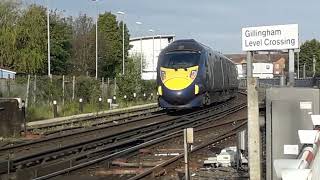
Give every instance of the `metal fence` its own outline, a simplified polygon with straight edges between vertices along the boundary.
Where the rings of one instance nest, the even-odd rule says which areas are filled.
[[[68,101],[73,101],[79,98],[83,98],[88,101],[90,101],[99,97],[104,97],[109,98],[116,94],[117,88],[116,79],[104,78],[97,80],[95,78],[87,77],[63,76],[56,76],[49,78],[46,76],[32,76],[28,76],[20,77],[16,77],[16,79],[0,79],[0,97],[19,97],[26,101],[26,105],[31,104],[46,102],[46,103],[51,102],[54,100],[58,101],[63,104]]]
[[[295,87],[320,87],[320,78],[303,78],[305,79],[299,78],[301,79],[295,79],[294,86]],[[261,88],[265,88],[281,86],[280,79],[281,78],[272,78],[268,79],[257,79],[257,86]],[[243,78],[239,80],[239,88],[246,88],[247,86],[247,80],[244,78]]]

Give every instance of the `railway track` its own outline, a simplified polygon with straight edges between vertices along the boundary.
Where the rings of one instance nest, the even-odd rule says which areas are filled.
[[[237,123],[233,122],[224,122],[212,125],[208,127],[204,127],[196,129],[196,133],[205,132],[209,129],[213,129],[217,130],[217,127],[222,126],[228,129],[222,129],[224,130],[219,129],[217,135],[213,138],[203,138],[202,142],[195,145],[189,153],[190,159],[198,152],[207,148],[210,146],[216,146],[220,143],[229,139],[236,136],[237,132],[246,127],[247,125],[246,119],[239,119]],[[180,169],[183,170],[184,166],[184,153],[182,150],[179,154],[169,158],[158,164],[147,169],[141,173],[130,178],[129,180],[148,179],[153,179],[160,178],[165,175],[167,176],[176,172],[176,169]],[[223,126],[229,124],[229,127]],[[195,160],[199,160],[198,156]],[[190,164],[192,164],[192,160],[190,160]],[[235,123],[231,126],[230,125],[231,123]],[[182,137],[179,138],[182,140]]]
[[[29,167],[32,163],[28,160],[33,159],[35,162],[42,163],[50,160],[46,158],[50,152],[54,156],[61,157],[61,153],[74,151],[81,152],[95,148],[93,144],[100,144],[104,140],[108,142],[116,141],[122,137],[116,137],[122,133],[120,132],[124,133],[132,128],[137,128],[141,127],[140,124],[145,124],[151,121],[149,120],[154,118],[156,122],[161,122],[164,117],[167,117],[166,113],[162,111],[158,111],[146,116],[141,117],[126,121],[115,121],[111,124],[89,128],[84,129],[70,133],[65,133],[63,132],[60,134],[29,142],[5,147],[0,149],[0,167],[3,167],[4,161],[10,162],[10,171],[11,171],[17,168],[23,168],[24,165]],[[0,169],[0,173],[4,173],[4,168]],[[83,148],[79,148],[80,145]]]
[[[94,140],[94,144],[99,141],[100,146],[98,147],[93,145],[92,142],[87,142],[80,145],[69,147],[70,149],[59,148],[58,154],[73,154],[72,156],[61,158],[57,161],[53,161],[58,157],[52,154],[48,153],[42,154],[46,162],[40,161],[38,158],[42,156],[38,154],[32,158],[26,158],[24,164],[33,165],[23,167],[11,166],[14,171],[15,176],[22,176],[25,178],[47,179],[84,168],[103,161],[113,159],[122,156],[122,155],[134,152],[146,146],[148,146],[167,140],[180,133],[183,128],[206,124],[207,123],[226,116],[239,110],[246,107],[246,102],[240,96],[226,103],[220,104],[220,105],[189,113],[181,116],[170,116],[170,120],[168,119],[161,122],[145,124],[143,127],[128,130],[124,132],[113,134],[112,138],[117,138],[116,140],[110,141],[109,137],[103,137],[104,143],[99,140]],[[81,151],[81,153],[73,153],[72,149],[82,149],[82,146],[89,147],[95,147],[87,151]],[[17,165],[16,161],[12,162]]]
[[[179,133],[182,128],[205,124],[218,118],[221,118],[246,106],[243,100],[243,95],[239,95],[238,97],[226,103],[216,106],[193,112],[180,116],[170,116],[163,114],[153,114],[153,117],[145,118],[132,122],[130,126],[126,123],[109,126],[95,127],[85,132],[79,132],[62,137],[59,136],[55,137],[61,144],[57,146],[57,141],[51,141],[52,144],[55,144],[55,148],[44,146],[36,151],[30,146],[11,147],[11,150],[17,150],[15,154],[9,151],[9,159],[2,160],[0,163],[0,170],[4,177],[9,177],[13,176],[28,179],[38,177],[38,179],[45,179],[80,169],[102,161],[112,159],[120,156],[124,154],[132,152],[144,146],[149,145],[163,141]],[[92,132],[91,138],[86,137],[85,139],[81,140],[81,133],[84,138],[88,132]],[[17,157],[16,153],[22,152],[27,155]],[[73,137],[73,139],[66,138],[69,136]],[[33,153],[29,154],[31,148]]]
[[[181,132],[174,137],[164,142],[140,150],[135,154],[121,157],[111,161],[108,167],[104,165],[96,166],[85,171],[85,175],[92,176],[102,177],[106,179],[127,179],[132,178],[141,179],[155,179],[158,177],[161,179],[179,179],[176,175],[179,168],[183,175],[183,163],[178,159],[174,162],[167,162],[178,156],[183,155],[183,138]],[[218,119],[210,124],[199,125],[194,127],[194,132],[195,142],[192,147],[196,147],[205,143],[208,143],[208,139],[212,140],[224,135],[228,132],[232,132],[236,130],[235,127],[243,128],[242,124],[246,122],[246,113],[243,113],[244,109],[233,115],[239,116],[235,118],[230,115],[226,117]],[[215,151],[215,153],[220,153],[220,148],[224,148],[223,144],[227,141],[234,142],[229,136],[221,140],[224,142],[217,141],[217,144],[210,144],[210,147],[206,148],[200,153],[195,150],[196,155],[190,153],[190,163],[193,169],[200,168],[202,167],[202,162]],[[136,174],[140,174],[135,177],[132,177]],[[163,164],[169,164],[166,166]]]

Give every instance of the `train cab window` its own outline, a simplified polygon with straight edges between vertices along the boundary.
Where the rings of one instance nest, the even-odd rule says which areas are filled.
[[[174,52],[165,54],[161,60],[160,65],[161,67],[178,69],[185,68],[187,68],[198,65],[200,60],[200,55],[202,55],[198,52],[194,52],[184,51],[182,52]]]

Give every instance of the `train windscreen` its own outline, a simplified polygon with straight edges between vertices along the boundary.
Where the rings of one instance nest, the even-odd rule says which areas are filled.
[[[168,53],[164,55],[161,61],[160,65],[161,67],[170,68],[176,69],[187,68],[198,65],[199,63],[200,57],[200,53],[196,52],[171,52],[173,53]]]

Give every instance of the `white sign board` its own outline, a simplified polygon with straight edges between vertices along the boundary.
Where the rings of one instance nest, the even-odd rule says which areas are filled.
[[[242,50],[245,51],[269,50],[295,49],[299,48],[298,35],[298,24],[290,24],[286,25],[265,26],[255,27],[242,28]]]
[[[297,145],[284,145],[284,154],[289,155],[298,155],[299,153],[299,146]]]
[[[311,118],[314,126],[316,126],[320,125],[320,115],[311,115]]]
[[[187,128],[187,143],[191,143],[191,145],[194,141],[193,128]]]
[[[311,110],[312,108],[312,102],[300,102],[300,109],[303,110],[303,109],[306,110]]]
[[[316,130],[298,130],[299,140],[300,138],[300,143],[305,144],[312,144],[316,142],[316,137],[318,133],[318,131]]]

